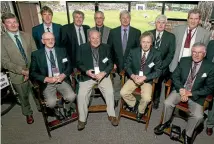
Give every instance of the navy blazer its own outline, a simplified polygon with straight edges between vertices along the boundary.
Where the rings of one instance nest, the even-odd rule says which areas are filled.
[[[35,26],[32,28],[32,34],[36,44],[38,50],[39,49],[44,48],[44,45],[41,40],[42,38],[42,36],[44,32],[44,28],[43,23],[42,24]],[[53,33],[55,37],[55,46],[59,47],[61,46],[60,43],[60,32],[61,26],[60,24],[52,23]]]

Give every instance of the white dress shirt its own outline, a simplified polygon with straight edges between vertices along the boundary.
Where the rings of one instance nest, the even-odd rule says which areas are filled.
[[[48,32],[48,29],[46,28],[49,28],[49,30],[52,34],[53,32],[52,22],[50,26],[48,26],[44,23],[43,22],[44,32]]]
[[[80,41],[79,32],[79,28],[80,28],[80,32],[82,37],[83,43],[86,43],[85,35],[82,25],[81,27],[79,27],[74,24],[75,27],[78,40],[78,44],[80,45]]]

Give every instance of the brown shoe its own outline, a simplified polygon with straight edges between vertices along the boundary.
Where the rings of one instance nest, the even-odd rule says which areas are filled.
[[[28,124],[32,124],[34,121],[34,120],[32,115],[28,115],[27,117],[26,115],[26,120]]]
[[[108,119],[111,123],[113,126],[118,126],[119,122],[117,118],[112,116],[109,116]]]
[[[80,131],[84,129],[85,128],[85,124],[87,123],[83,122],[82,122],[78,120],[78,126],[77,124],[78,131]]]
[[[206,130],[206,134],[209,136],[211,136],[213,133],[213,129],[211,128],[207,128]]]

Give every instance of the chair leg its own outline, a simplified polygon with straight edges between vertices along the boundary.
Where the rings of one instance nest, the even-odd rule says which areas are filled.
[[[49,138],[51,138],[52,137],[50,131],[50,129],[48,125],[48,119],[47,121],[48,116],[47,115],[46,106],[41,104],[41,109],[43,117],[45,124],[46,128]]]
[[[123,108],[124,102],[123,98],[121,98],[120,110],[118,118],[118,121],[120,121],[121,116],[121,112]]]
[[[147,131],[147,130],[149,123],[152,110],[152,102],[151,102],[148,107],[149,109],[147,113],[147,119],[145,127],[145,131]]]

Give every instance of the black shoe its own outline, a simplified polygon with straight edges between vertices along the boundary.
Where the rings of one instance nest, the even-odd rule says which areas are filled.
[[[159,107],[159,101],[156,101],[155,99],[153,106],[154,109],[158,109]]]
[[[84,129],[86,124],[85,122],[78,121],[78,126],[77,124],[78,131],[80,131]]]
[[[154,132],[156,135],[160,135],[164,133],[164,129],[171,127],[170,126],[171,121],[169,121],[163,124],[160,124],[154,128]]]
[[[119,100],[114,100],[114,105],[115,109],[117,106],[118,108]]]
[[[186,131],[185,128],[182,132],[182,135],[184,140],[183,144],[191,144],[191,137],[190,137],[186,135]]]
[[[134,106],[134,107],[131,108],[131,112],[135,112],[136,113],[138,111],[139,101],[136,100],[136,102]]]
[[[137,112],[136,116],[136,120],[139,122],[142,120],[143,114],[138,112]]]

